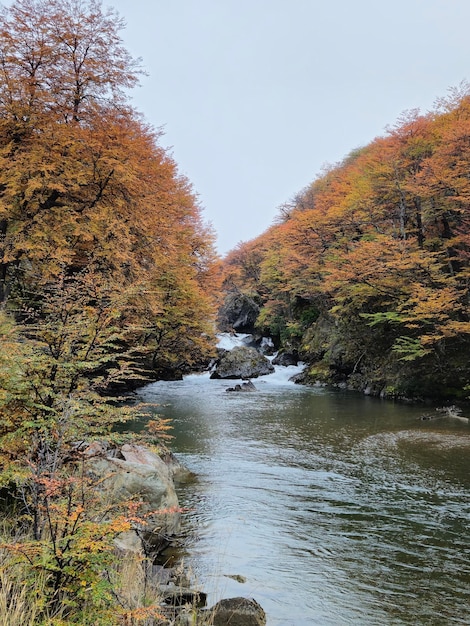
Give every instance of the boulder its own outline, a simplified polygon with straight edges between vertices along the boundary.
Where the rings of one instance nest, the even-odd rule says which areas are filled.
[[[264,355],[268,356],[272,356],[276,352],[274,342],[272,338],[264,336],[255,333],[247,336],[245,340],[244,345],[255,348],[259,352]]]
[[[274,344],[274,343],[271,337],[262,337],[260,341],[259,347],[258,349],[262,354],[270,356],[270,355],[274,354],[275,349]]]
[[[196,474],[183,465],[175,456],[171,451],[167,451],[164,455],[160,457],[164,462],[167,466],[171,477],[176,485],[186,484],[196,481]]]
[[[272,365],[287,366],[297,365],[299,360],[298,354],[295,350],[294,352],[285,352],[279,353],[272,361]]]
[[[211,379],[248,379],[272,373],[274,371],[274,367],[266,357],[258,353],[255,349],[241,346],[233,348],[232,350],[224,353],[220,358],[211,375]]]
[[[230,387],[225,390],[228,392],[248,392],[257,391],[257,390],[254,384],[250,381],[241,384],[237,384],[233,387]]]
[[[145,517],[145,524],[136,524],[136,529],[120,535],[116,541],[116,546],[124,551],[141,552],[143,547],[146,553],[157,553],[167,546],[170,538],[180,531],[180,514],[178,508],[178,501],[172,476],[172,470],[157,454],[144,446],[133,444],[125,444],[119,449],[100,450],[100,446],[91,445],[89,454],[85,448],[84,455],[88,458],[86,462],[87,471],[97,484],[104,498],[112,504],[132,501],[141,503],[136,516]]]
[[[160,589],[159,599],[163,602],[165,606],[182,607],[189,605],[194,608],[199,607],[203,607],[206,605],[207,597],[206,593],[196,589],[186,588],[177,585],[171,584],[161,586]]]
[[[254,330],[254,325],[259,314],[259,307],[252,298],[245,294],[237,293],[231,293],[226,298],[222,306],[219,311],[218,318],[218,327],[223,332],[229,332],[232,330],[242,333],[250,333]]]
[[[249,599],[240,597],[224,599],[206,611],[210,617],[206,623],[216,626],[266,626],[266,616],[264,611],[260,605],[253,599]]]

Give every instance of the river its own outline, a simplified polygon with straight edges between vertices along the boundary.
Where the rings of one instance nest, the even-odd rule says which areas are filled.
[[[224,390],[235,381],[209,380],[208,374],[192,375],[179,382],[157,382],[140,391],[141,400],[158,403],[157,413],[172,419],[174,439],[171,446],[178,458],[198,476],[178,494],[185,508],[185,565],[209,596],[209,605],[224,597],[242,596],[255,598],[266,610],[268,626],[358,626],[470,624],[470,425],[457,420],[446,419],[420,420],[423,413],[438,415],[433,407],[409,406],[350,393],[303,387],[287,382],[292,368],[278,368],[275,374],[255,380],[258,391],[250,393],[228,393]]]

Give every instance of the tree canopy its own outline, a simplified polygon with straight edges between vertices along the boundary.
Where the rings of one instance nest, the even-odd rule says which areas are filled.
[[[12,580],[22,564],[19,581],[29,595],[28,602],[37,609],[37,623],[130,624],[157,614],[155,602],[132,611],[116,606],[118,585],[113,587],[113,537],[136,524],[138,503],[121,503],[112,511],[97,499],[76,443],[101,437],[118,442],[129,436],[114,427],[140,415],[138,406],[118,406],[109,394],[149,379],[183,372],[208,358],[213,351],[217,269],[212,230],[203,222],[201,208],[189,182],[179,172],[171,155],[159,145],[159,135],[130,104],[129,89],[138,82],[139,65],[126,51],[120,36],[123,22],[112,8],[105,10],[99,0],[16,0],[0,12],[0,354],[0,488],[18,498],[18,522],[0,547],[0,577],[6,569]],[[166,421],[156,418],[151,424],[151,439],[160,446],[166,435]],[[5,564],[5,550],[13,556]]]
[[[158,145],[159,132],[151,128],[129,104],[128,89],[137,82],[139,69],[124,47],[119,33],[124,24],[112,8],[105,11],[97,0],[19,0],[1,11],[0,33],[0,298],[10,311],[34,300],[39,307],[37,293],[60,280],[91,272],[106,279],[107,289],[112,280],[120,296],[121,319],[136,329],[135,341],[147,345],[156,366],[176,365],[183,368],[210,350],[214,256],[212,232],[202,223],[200,207],[188,181],[179,174],[171,155]],[[177,332],[186,334],[185,343],[175,339]]]

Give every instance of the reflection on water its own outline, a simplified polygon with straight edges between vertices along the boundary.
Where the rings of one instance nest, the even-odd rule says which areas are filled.
[[[227,382],[209,380],[207,375],[186,377],[185,381],[150,385],[140,393],[144,400],[159,403],[158,412],[173,419],[175,440],[172,447],[179,458],[199,477],[181,493],[182,504],[192,509],[186,518],[187,558],[197,578],[210,594],[209,601],[240,595],[256,598],[268,613],[268,626],[407,625],[470,624],[470,577],[468,527],[470,516],[470,426],[448,420],[419,421],[423,408],[395,404],[348,393],[337,393],[286,384],[287,372],[255,381],[257,393],[226,393]],[[237,574],[247,578],[243,585],[227,576]]]

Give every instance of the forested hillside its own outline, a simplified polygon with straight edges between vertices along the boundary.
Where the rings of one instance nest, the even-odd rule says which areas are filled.
[[[470,250],[470,96],[465,86],[439,102],[433,112],[422,116],[417,110],[406,114],[384,136],[353,152],[340,163],[328,169],[281,210],[277,222],[257,239],[239,245],[225,260],[225,291],[241,292],[255,299],[262,308],[256,324],[259,332],[272,334],[284,350],[297,349],[309,365],[307,380],[331,382],[391,397],[442,397],[467,398],[470,392],[469,254]]]

